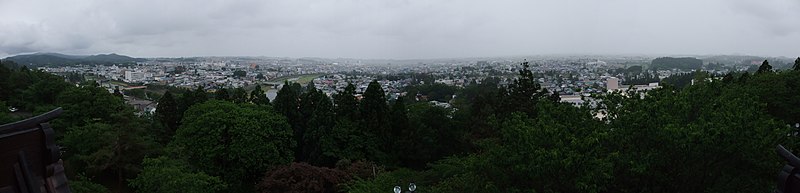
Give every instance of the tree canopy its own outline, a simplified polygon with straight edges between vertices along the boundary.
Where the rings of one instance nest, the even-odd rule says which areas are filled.
[[[292,150],[296,144],[291,137],[292,133],[289,125],[283,117],[269,109],[261,108],[251,105],[238,105],[230,102],[213,100],[204,103],[192,106],[186,113],[183,119],[183,123],[177,132],[173,143],[188,160],[192,160],[191,164],[201,171],[211,175],[218,176],[234,190],[244,190],[251,189],[250,184],[255,183],[259,176],[271,166],[289,163],[292,159]]]
[[[95,82],[69,83],[62,77],[17,66],[0,60],[0,121],[9,122],[58,107],[65,109],[61,117],[52,121],[72,186],[76,192],[381,192],[414,181],[423,192],[760,192],[774,188],[774,174],[783,161],[774,154],[774,145],[781,144],[796,152],[800,148],[793,126],[800,123],[800,71],[796,70],[800,57],[792,70],[772,69],[766,60],[757,73],[733,72],[724,75],[700,71],[664,78],[662,88],[645,91],[618,91],[589,96],[585,105],[561,103],[558,94],[542,88],[527,62],[520,63],[515,77],[493,77],[472,81],[463,88],[434,84],[436,75],[418,75],[396,100],[388,99],[380,80],[371,81],[363,93],[358,93],[355,85],[349,84],[331,97],[311,84],[307,86],[286,82],[271,103],[258,85],[250,94],[242,88],[225,89],[224,100],[210,99],[204,84],[194,89],[172,89],[161,96],[155,114],[137,113],[119,97]],[[438,106],[429,101],[417,100],[413,91],[457,96],[438,102],[449,102],[449,107]],[[6,107],[18,107],[22,113],[5,111]]]

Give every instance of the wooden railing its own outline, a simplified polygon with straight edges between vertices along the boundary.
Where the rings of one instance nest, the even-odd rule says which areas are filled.
[[[66,178],[59,148],[55,143],[55,136],[54,131],[50,126],[48,122],[61,114],[61,108],[57,108],[49,112],[30,118],[20,121],[3,125],[0,125],[0,193],[66,193],[71,192],[67,184]]]

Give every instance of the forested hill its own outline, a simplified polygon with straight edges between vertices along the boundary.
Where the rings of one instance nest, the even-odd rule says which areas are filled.
[[[651,68],[655,70],[676,69],[685,69],[683,70],[699,69],[702,67],[703,61],[699,59],[695,58],[687,57],[680,58],[664,57],[654,59],[651,63]]]
[[[3,60],[8,60],[31,67],[50,66],[59,66],[81,64],[116,64],[140,62],[146,59],[136,58],[123,55],[113,54],[115,53],[110,54],[88,55],[89,56],[81,55],[68,55],[56,53],[36,53],[32,54],[20,55],[9,57]]]

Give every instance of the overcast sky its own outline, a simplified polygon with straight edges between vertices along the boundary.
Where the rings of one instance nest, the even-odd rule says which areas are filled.
[[[244,56],[386,58],[402,59],[557,54],[740,54],[795,57],[800,55],[800,0],[499,0],[284,0],[280,1],[254,0],[0,0],[0,57],[30,52],[59,52],[71,54],[117,53],[139,57],[217,56]]]

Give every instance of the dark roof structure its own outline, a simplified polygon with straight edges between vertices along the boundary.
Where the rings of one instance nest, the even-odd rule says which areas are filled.
[[[0,125],[0,193],[67,193],[71,192],[67,184],[67,179],[65,175],[59,147],[55,146],[55,136],[54,131],[50,126],[48,122],[62,113],[61,107],[49,112],[24,120],[3,125]]]

